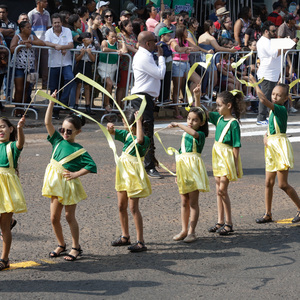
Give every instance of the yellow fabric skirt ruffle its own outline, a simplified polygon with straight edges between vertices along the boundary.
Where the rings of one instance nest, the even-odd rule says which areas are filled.
[[[53,196],[58,197],[58,201],[63,205],[74,205],[87,198],[87,196],[84,190],[81,182],[79,178],[73,179],[68,181],[63,177],[63,173],[65,169],[55,160],[51,159],[51,160],[46,169],[44,179],[42,193],[43,196],[50,198]]]
[[[141,169],[139,164],[137,158],[128,154],[123,152],[120,158],[120,162],[124,168],[122,172],[117,165],[116,172],[116,176],[115,187],[116,191],[126,191],[129,198],[143,198],[147,197],[152,194],[151,184],[147,174],[143,165]],[[143,178],[140,176],[142,171]]]
[[[268,147],[265,147],[265,163],[266,171],[271,172],[282,171],[287,170],[294,167],[294,157],[292,145],[286,136],[286,134],[276,134],[268,136]]]
[[[0,168],[0,214],[5,213],[20,213],[27,212],[26,202],[21,184],[19,178],[15,173],[15,169],[11,168]]]
[[[212,161],[213,173],[215,177],[220,177],[225,176],[227,177],[229,181],[235,181],[238,179],[236,178],[241,178],[243,174],[242,165],[240,156],[239,155],[238,162],[238,169],[239,173],[238,177],[237,174],[234,159],[233,151],[233,147],[229,145],[219,142],[215,142],[212,151]]]
[[[183,153],[176,156],[176,167],[177,183],[180,194],[186,194],[198,190],[201,192],[210,192],[209,182],[206,169],[200,153]]]

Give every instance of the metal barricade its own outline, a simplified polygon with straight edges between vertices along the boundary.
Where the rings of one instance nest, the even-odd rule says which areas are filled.
[[[9,103],[16,106],[13,110],[12,115],[16,109],[20,109],[25,110],[31,100],[30,98],[33,90],[42,89],[41,82],[37,75],[35,82],[30,84],[29,94],[28,92],[28,85],[24,79],[23,90],[21,100],[15,101],[13,95],[13,91],[15,87],[16,59],[12,59],[11,64],[11,77],[10,94],[8,98]],[[96,54],[95,60],[92,64],[92,74],[91,78],[100,84],[105,88],[107,84],[107,78],[110,76],[105,76],[101,79],[98,74],[99,56],[101,54],[107,55],[107,64],[111,55],[112,56],[118,55],[118,59],[114,83],[115,85],[118,80],[120,60],[119,54],[115,52],[92,51],[93,54]],[[99,97],[94,87],[92,86],[90,93],[90,102],[92,111],[104,111],[105,113],[104,117],[108,114],[112,114],[118,112],[118,111],[113,102],[112,104],[112,111],[106,112],[104,105],[104,96],[102,92]],[[35,108],[30,107],[29,110],[34,112],[37,120],[38,114],[36,107],[45,107],[48,105],[48,101],[35,96],[31,103]],[[54,49],[49,47],[33,46],[31,47],[36,49],[38,54],[36,58],[37,62],[35,65],[35,70],[39,70],[40,66],[40,57],[42,49]],[[71,90],[68,104],[72,107],[74,107],[76,99],[76,86]],[[76,55],[81,51],[77,49],[71,49],[72,57],[72,70],[75,71],[76,65]],[[84,109],[84,101],[80,92],[78,103],[78,109]],[[58,87],[62,86],[62,71],[63,67],[61,62],[59,73]],[[129,65],[129,69],[128,73],[130,74],[132,59],[129,54],[126,53],[121,55],[128,57]],[[24,74],[26,80],[30,71],[29,68],[29,63],[27,60],[26,69],[24,69]],[[46,92],[51,89],[49,84],[51,68],[49,66],[48,71],[48,78]],[[125,94],[128,95],[130,78],[128,75]],[[27,47],[23,45],[16,46],[15,53],[17,53],[22,48]],[[82,73],[84,74],[87,67],[86,62],[84,60]],[[77,84],[80,84],[80,80],[77,78]],[[108,63],[105,70],[108,71]],[[124,108],[128,106],[126,102]]]
[[[3,45],[0,45],[0,57],[1,61],[0,72],[0,87],[1,99],[0,97],[1,106],[2,108],[2,103],[4,103],[8,101],[8,84],[9,80],[8,79],[10,75],[10,67],[11,54],[10,49]],[[7,61],[6,67],[5,65],[4,65],[6,61]]]
[[[163,80],[161,80],[161,88],[157,103],[158,106],[162,107],[187,105],[186,92],[185,86],[186,82],[186,79],[189,70],[184,70],[185,66],[184,65],[185,61],[181,61],[182,55],[187,55],[184,53],[174,52],[173,55],[179,55],[179,60],[171,60],[171,67],[169,64],[170,62],[167,62],[167,66],[166,74]],[[200,56],[201,52],[199,51],[197,52],[191,52],[189,55],[189,59],[187,62],[191,67],[194,62],[200,62]],[[184,73],[183,76],[176,76],[174,81],[173,66],[174,62],[178,63],[177,72],[180,74],[182,71]],[[199,83],[201,78],[205,71],[205,69],[199,66],[195,71],[199,77]],[[186,78],[185,79],[181,82],[182,78]],[[179,96],[181,92],[182,97]],[[172,70],[168,70],[169,67]],[[177,62],[182,62],[182,64]]]
[[[249,52],[243,51],[233,53],[229,52],[218,52],[214,54],[212,61],[212,71],[209,76],[211,76],[211,81],[209,97],[209,105],[212,105],[213,96],[225,90],[231,91],[229,90],[237,89],[243,91],[246,96],[246,100],[252,101],[256,101],[255,92],[251,87],[247,87],[241,84],[237,79],[248,81],[250,73],[255,76],[257,72],[257,53],[255,52],[244,61],[238,68],[232,69],[230,63],[239,61],[240,58],[250,53]],[[217,83],[215,78],[218,78]]]
[[[289,84],[299,79],[300,69],[300,63],[299,56],[300,50],[295,49],[291,49],[291,50],[286,51],[283,57],[282,62],[282,71],[281,82],[287,84]],[[299,93],[300,95],[300,87],[299,80],[290,90],[290,94],[292,98],[292,100],[297,102],[300,98]],[[289,102],[288,107],[290,109],[292,109],[292,102]]]

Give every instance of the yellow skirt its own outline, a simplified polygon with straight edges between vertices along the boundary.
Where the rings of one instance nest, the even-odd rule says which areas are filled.
[[[176,156],[176,166],[177,182],[180,194],[186,194],[198,190],[201,192],[210,192],[209,182],[206,169],[202,159],[200,153],[183,153]]]
[[[79,178],[73,179],[68,181],[63,177],[63,173],[65,169],[56,161],[52,159],[48,165],[46,169],[44,179],[42,193],[43,196],[50,198],[53,196],[58,197],[58,201],[63,205],[74,205],[87,198],[87,196],[84,190],[81,182]]]
[[[271,172],[282,171],[287,170],[294,167],[294,157],[292,145],[286,136],[286,134],[276,134],[268,136],[268,147],[265,147],[265,161],[266,171]]]
[[[213,173],[215,177],[220,177],[225,176],[227,177],[229,181],[235,181],[238,179],[236,178],[241,178],[243,174],[242,165],[240,156],[239,155],[238,162],[238,167],[239,175],[237,175],[234,159],[233,151],[233,147],[229,145],[219,142],[215,142],[212,151],[212,161]]]
[[[115,187],[116,191],[126,191],[129,198],[143,198],[147,197],[152,194],[151,184],[147,174],[143,165],[141,169],[139,164],[137,158],[128,154],[123,152],[120,158],[120,162],[122,166],[123,170],[121,172],[117,165],[116,172],[116,176]]]
[[[20,213],[27,212],[26,202],[21,184],[19,178],[15,173],[15,169],[11,168],[0,168],[0,214],[5,213]]]

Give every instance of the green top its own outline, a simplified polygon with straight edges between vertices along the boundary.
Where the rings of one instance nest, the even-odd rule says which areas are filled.
[[[53,159],[59,162],[59,161],[73,153],[83,148],[80,144],[75,143],[71,143],[63,139],[63,138],[56,130],[51,137],[48,134],[47,140],[51,143],[53,148],[52,153],[58,143],[59,144],[55,152]],[[75,172],[80,170],[83,168],[90,171],[92,173],[97,173],[97,167],[95,163],[89,154],[86,152],[80,156],[63,165],[64,168],[72,172]]]
[[[180,155],[181,153],[194,152],[193,149],[193,141],[195,141],[196,149],[197,153],[201,153],[203,149],[205,142],[205,134],[201,131],[197,131],[197,132],[199,135],[198,139],[195,139],[194,137],[187,133],[184,133],[182,137],[182,142],[184,142],[185,150],[185,152],[182,148],[182,146],[179,150]]]
[[[120,130],[116,129],[115,132],[115,140],[117,140],[123,142],[124,144],[122,151],[125,152],[126,150],[130,145],[133,142],[132,137],[130,134],[128,137],[128,133],[130,133],[126,130]],[[137,143],[136,145],[140,155],[140,157],[144,157],[147,151],[150,144],[150,140],[149,137],[145,136],[144,137],[144,142],[142,145]],[[134,146],[131,151],[128,153],[132,156],[136,157],[136,150]],[[136,136],[134,136],[134,139],[136,139]],[[127,136],[127,140],[126,138]]]
[[[286,107],[281,105],[275,104],[274,105],[274,110],[271,111],[269,118],[269,129],[270,135],[276,134],[275,126],[274,121],[274,115],[277,123],[280,130],[281,131],[276,133],[286,133],[287,127],[288,114],[287,111]]]
[[[83,33],[82,32],[80,29],[75,30],[77,31],[72,31],[74,30],[71,31],[73,39],[74,48],[75,48],[81,43],[74,41],[74,37]]]
[[[3,143],[0,143],[0,167],[5,168],[9,168],[9,163],[6,151],[6,147],[9,142],[11,141]],[[18,159],[22,150],[19,150],[16,145],[16,141],[15,141],[10,144],[10,145],[12,151],[14,166],[10,166],[16,168],[17,166]]]
[[[117,54],[103,54],[106,52],[99,54],[99,61],[105,63],[112,64],[116,64],[118,61],[118,56],[120,56],[116,53]],[[108,48],[111,49],[117,50],[118,49],[118,45],[116,41],[114,45],[111,45],[107,40]],[[107,61],[107,57],[108,55],[108,59]]]
[[[230,127],[225,136],[222,142],[222,143],[227,144],[235,148],[237,148],[241,147],[240,134],[240,128],[239,124],[237,120],[235,120],[231,122]],[[223,116],[222,116],[217,112],[210,112],[209,115],[209,122],[210,122],[216,126],[215,141],[218,141],[221,135],[224,128],[230,120],[224,120]]]

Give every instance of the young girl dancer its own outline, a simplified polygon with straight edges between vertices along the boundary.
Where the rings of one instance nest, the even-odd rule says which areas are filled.
[[[209,183],[205,166],[201,157],[201,153],[205,143],[205,139],[208,135],[208,124],[205,111],[200,107],[192,107],[187,117],[187,126],[180,123],[173,122],[167,127],[178,127],[184,131],[181,142],[181,147],[179,150],[180,155],[176,155],[176,162],[177,182],[181,199],[181,216],[182,228],[181,232],[173,237],[173,240],[177,241],[182,240],[187,243],[195,242],[196,238],[195,230],[199,216],[199,202],[198,204],[199,191],[204,192],[209,192]],[[188,229],[189,217],[191,217],[190,226]]]
[[[286,135],[288,114],[284,104],[288,100],[289,94],[289,86],[284,84],[279,84],[273,89],[271,97],[273,102],[269,101],[257,85],[255,89],[259,98],[260,102],[270,109],[268,132],[264,137],[265,151],[265,166],[266,170],[265,189],[265,201],[266,213],[260,218],[256,219],[256,223],[263,223],[272,222],[272,216],[271,211],[272,205],[273,191],[276,175],[278,179],[278,185],[291,199],[297,207],[297,213],[292,222],[295,223],[300,221],[300,200],[298,195],[294,188],[288,184],[288,173],[290,168],[293,168],[294,162],[293,149]],[[254,83],[256,82],[255,78],[250,74],[250,81]]]
[[[81,128],[85,123],[85,119],[74,114],[67,116],[64,120],[58,133],[55,129],[52,123],[52,114],[54,102],[50,101],[45,116],[45,125],[49,135],[46,139],[51,143],[53,148],[51,160],[46,169],[43,186],[42,195],[51,199],[50,209],[52,226],[58,242],[58,246],[54,251],[49,253],[50,258],[59,257],[66,249],[66,245],[63,234],[60,220],[63,208],[65,208],[65,215],[71,231],[72,239],[72,249],[69,254],[63,258],[68,261],[74,261],[82,254],[82,250],[79,244],[79,229],[75,214],[77,203],[86,198],[87,196],[78,177],[82,176],[91,172],[96,173],[97,171],[96,164],[83,147],[75,142],[75,137],[81,132]],[[51,96],[56,98],[56,90]]]
[[[19,121],[16,129],[8,119],[3,117],[0,118],[0,224],[2,232],[3,242],[3,248],[0,263],[0,271],[6,268],[9,268],[9,255],[12,239],[11,230],[13,213],[22,213],[27,211],[26,203],[20,181],[16,173],[18,159],[23,148],[25,140],[23,129],[25,122],[25,117],[23,116]],[[15,140],[17,135],[17,141]]]
[[[238,92],[234,96],[231,92],[225,91],[218,94],[216,102],[217,106],[217,112],[210,112],[208,121],[212,123],[216,126],[215,141],[212,151],[212,162],[213,172],[216,182],[216,186],[218,213],[218,221],[214,226],[209,229],[209,232],[216,232],[222,235],[226,235],[233,231],[233,227],[231,215],[231,206],[228,191],[229,182],[234,181],[242,177],[242,167],[239,152],[240,146],[241,148],[239,119],[242,108],[243,94]],[[232,117],[234,112],[236,118]],[[226,223],[224,219],[224,214],[226,217]],[[199,99],[200,94],[196,96]],[[196,106],[198,101],[197,99]]]
[[[131,128],[135,139],[133,140],[124,121],[123,122],[126,130],[122,130],[114,129],[114,124],[110,123],[107,124],[107,128],[111,135],[115,135],[115,139],[124,143],[123,151],[120,160],[122,167],[122,172],[117,165],[116,172],[116,180],[115,187],[117,191],[120,222],[121,222],[122,234],[118,239],[112,242],[112,246],[122,246],[131,244],[130,240],[128,222],[128,215],[127,211],[128,203],[133,216],[137,234],[137,243],[127,248],[132,252],[137,252],[146,251],[147,249],[144,242],[143,233],[143,223],[142,216],[139,209],[139,198],[144,198],[149,196],[152,192],[150,182],[145,170],[143,164],[139,165],[136,155],[136,149],[134,145],[135,143],[141,157],[144,157],[150,144],[150,139],[146,136],[144,136],[141,119],[139,118]],[[138,111],[131,110],[127,110],[125,114],[129,124],[132,124],[136,119]]]

